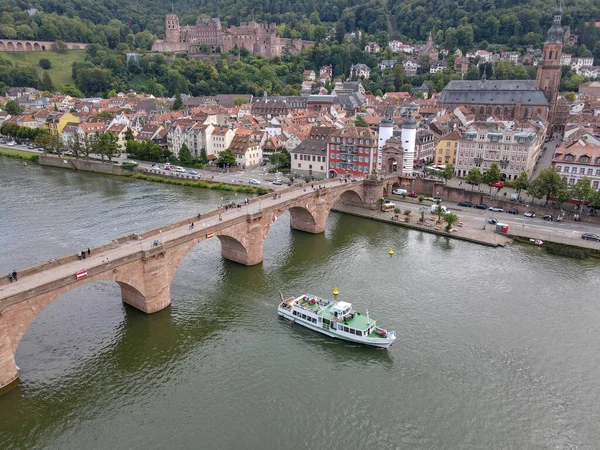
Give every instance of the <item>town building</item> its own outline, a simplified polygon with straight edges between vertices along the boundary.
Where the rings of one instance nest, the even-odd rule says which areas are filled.
[[[370,75],[371,70],[367,65],[360,63],[359,64],[355,64],[351,66],[350,71],[350,78],[363,78],[367,79],[371,76]]]
[[[458,176],[466,177],[472,169],[479,168],[482,173],[486,172],[494,162],[498,165],[503,175],[503,179],[510,180],[515,178],[524,170],[528,175],[532,174],[544,140],[544,129],[537,129],[531,126],[520,127],[516,125],[511,127],[504,122],[476,122],[459,137],[456,157],[455,172]]]
[[[328,151],[328,178],[333,178],[345,175],[350,175],[361,177],[371,174],[377,168],[378,152],[378,144],[377,133],[368,128],[358,127],[348,127],[332,132],[329,138]]]
[[[236,166],[243,168],[251,168],[257,166],[262,162],[263,156],[261,147],[258,142],[252,140],[250,134],[242,132],[235,135],[229,147],[229,148],[236,158]]]
[[[368,42],[365,47],[365,51],[371,54],[375,54],[380,52],[381,48],[377,42]]]
[[[579,94],[589,96],[595,99],[600,98],[600,81],[590,81],[584,83],[579,86]]]
[[[552,161],[553,167],[556,167],[561,176],[566,180],[569,185],[574,185],[584,177],[588,177],[594,190],[600,190],[600,146],[596,145],[584,145],[577,143],[573,145],[564,144],[556,148],[554,157]]]
[[[191,54],[210,53],[226,53],[235,49],[245,49],[252,54],[268,57],[282,56],[287,53],[296,54],[307,48],[314,46],[314,42],[297,39],[281,38],[276,35],[276,23],[266,24],[251,22],[241,22],[239,26],[233,26],[223,29],[219,18],[198,18],[196,25],[180,26],[178,17],[174,14],[167,14],[165,20],[165,40],[158,40],[154,42],[151,50],[161,52],[186,52]]]
[[[435,165],[442,165],[455,164],[458,150],[458,143],[462,135],[460,131],[456,129],[454,129],[447,134],[441,137],[436,146],[434,161]]]
[[[458,48],[455,53],[454,68],[455,72],[464,76],[468,73],[469,62],[469,58],[463,55],[462,51]]]
[[[418,130],[416,134],[415,155],[415,162],[421,163],[425,164],[433,161],[436,147],[435,139],[434,135],[427,130]]]
[[[418,71],[421,67],[419,64],[414,61],[408,60],[407,60],[402,63],[403,65],[403,70],[405,75],[408,76],[416,76]]]
[[[291,171],[296,174],[321,179],[327,178],[327,151],[329,136],[336,129],[332,127],[313,126],[310,130],[307,138],[290,152],[291,164]]]
[[[395,59],[385,60],[385,59],[381,61],[380,60],[379,66],[381,70],[391,69],[397,64],[397,60]]]

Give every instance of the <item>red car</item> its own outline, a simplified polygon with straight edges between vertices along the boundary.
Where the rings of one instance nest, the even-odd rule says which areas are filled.
[[[415,192],[413,191],[409,193],[408,196],[408,197],[413,198],[417,198],[418,196],[419,195]]]
[[[489,185],[493,187],[499,188],[503,188],[504,187],[504,183],[503,181],[499,181],[495,183],[490,183]]]

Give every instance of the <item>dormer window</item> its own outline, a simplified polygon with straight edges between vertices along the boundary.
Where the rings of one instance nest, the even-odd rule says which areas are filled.
[[[581,156],[580,158],[580,162],[583,163],[589,163],[590,161],[590,160],[589,156]]]
[[[574,156],[569,154],[565,156],[565,161],[571,162],[574,161]]]

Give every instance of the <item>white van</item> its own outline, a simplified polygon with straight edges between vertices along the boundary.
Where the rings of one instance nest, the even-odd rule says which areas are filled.
[[[408,191],[405,189],[404,189],[397,188],[392,190],[392,194],[397,195],[402,195],[406,196],[408,195]]]
[[[431,205],[431,213],[433,214],[437,214],[438,212],[438,207],[441,208],[442,213],[447,213],[448,211],[446,207],[442,205],[437,205]]]

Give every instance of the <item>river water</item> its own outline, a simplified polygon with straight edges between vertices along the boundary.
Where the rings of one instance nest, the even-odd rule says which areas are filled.
[[[0,449],[148,449],[171,448],[234,449],[536,449],[597,449],[600,445],[600,282],[598,262],[552,257],[533,247],[493,249],[332,212],[322,236],[290,231],[288,214],[279,217],[266,239],[263,265],[248,268],[221,259],[217,239],[201,242],[183,261],[172,284],[172,307],[149,317],[121,303],[118,285],[106,282],[73,289],[47,307],[27,330],[16,354],[22,382],[19,387],[0,398]],[[108,241],[116,236],[160,226],[210,209],[234,195],[28,165],[0,156],[0,246],[0,271],[8,272]],[[286,296],[306,292],[330,298],[334,286],[340,290],[339,300],[351,301],[359,311],[367,310],[383,327],[397,332],[398,339],[389,351],[358,346],[331,339],[280,319],[276,312],[280,289]]]

